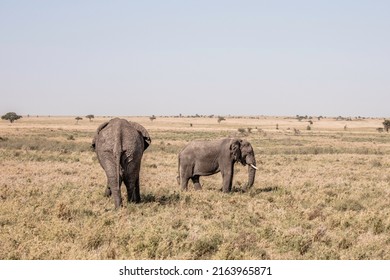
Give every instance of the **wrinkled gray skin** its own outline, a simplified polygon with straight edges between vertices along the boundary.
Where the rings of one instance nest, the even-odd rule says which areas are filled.
[[[256,162],[254,152],[251,144],[247,141],[239,139],[234,139],[226,138],[221,140],[209,141],[192,141],[183,148],[178,157],[179,165],[179,171],[178,182],[183,190],[187,190],[189,178],[191,179],[194,185],[195,189],[201,189],[201,185],[199,179],[200,176],[208,176],[216,173],[221,172],[223,181],[222,188],[223,192],[230,192],[232,188],[232,182],[234,170],[234,164],[237,162],[241,162],[244,166],[248,164],[248,182],[247,187],[252,187],[254,182],[256,170]]]
[[[146,129],[137,123],[128,121],[124,119],[115,118],[100,125],[97,130],[91,145],[95,150],[99,161],[107,176],[107,183],[106,196],[112,195],[114,199],[115,208],[122,206],[122,201],[120,187],[123,179],[126,186],[128,199],[129,202],[140,202],[140,197],[139,174],[143,153],[149,145],[151,141],[149,134]]]

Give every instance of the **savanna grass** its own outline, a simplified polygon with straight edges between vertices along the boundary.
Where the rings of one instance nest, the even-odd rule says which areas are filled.
[[[215,118],[156,118],[153,122],[146,118],[128,118],[145,126],[151,134],[152,144],[144,154],[141,172],[141,204],[128,204],[114,212],[112,199],[103,196],[106,178],[90,146],[95,129],[108,118],[95,118],[93,122],[83,120],[76,124],[73,118],[41,118],[24,118],[13,124],[0,123],[0,259],[390,259],[390,176],[388,170],[390,163],[390,134],[375,131],[382,120],[360,120],[348,122],[348,130],[344,130],[345,122],[328,119],[314,122],[310,131],[305,130],[307,123],[290,118],[228,118],[219,124]],[[210,139],[230,137],[243,137],[251,142],[256,152],[258,170],[254,187],[249,190],[242,189],[247,179],[247,167],[236,164],[233,191],[229,194],[221,193],[221,174],[201,178],[203,191],[194,191],[182,192],[177,183],[177,154],[187,142],[196,139]],[[244,133],[237,132],[241,127],[252,128]],[[299,134],[294,134],[294,128],[299,129]]]

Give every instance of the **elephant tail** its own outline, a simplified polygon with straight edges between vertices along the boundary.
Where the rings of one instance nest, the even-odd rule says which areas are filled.
[[[116,172],[117,183],[117,187],[118,191],[120,190],[121,182],[121,166],[122,146],[122,134],[121,130],[118,130],[115,136],[114,149],[114,156]]]

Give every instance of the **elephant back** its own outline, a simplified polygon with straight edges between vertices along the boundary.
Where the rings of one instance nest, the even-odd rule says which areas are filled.
[[[143,149],[144,150],[150,145],[151,139],[149,134],[147,130],[141,125],[135,122],[128,121],[124,119],[114,118],[107,122],[101,124],[97,129],[94,137],[92,141],[92,147],[105,150],[113,148],[114,144],[120,142],[125,146],[129,145],[130,142],[135,143],[138,139],[142,139]]]

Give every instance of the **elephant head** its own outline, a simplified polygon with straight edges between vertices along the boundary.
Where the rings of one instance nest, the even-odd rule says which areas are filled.
[[[248,141],[239,139],[233,139],[231,142],[230,148],[233,159],[236,163],[238,161],[245,166],[246,165],[248,165],[248,183],[247,187],[252,187],[254,183],[255,175],[257,169],[256,165],[256,161],[254,153],[252,146]]]

